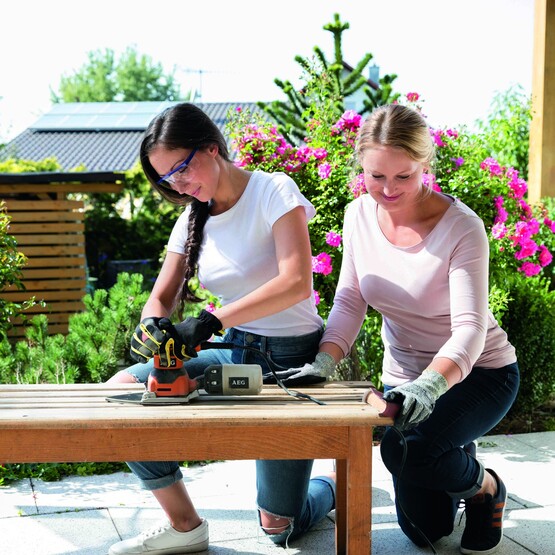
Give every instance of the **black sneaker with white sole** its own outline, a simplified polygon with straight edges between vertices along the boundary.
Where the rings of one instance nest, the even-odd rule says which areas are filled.
[[[507,496],[506,487],[497,474],[491,469],[486,469],[494,478],[497,483],[497,492],[494,497],[490,494],[481,494],[465,501],[466,525],[462,536],[460,550],[464,554],[490,554],[495,552],[501,545],[503,534],[502,524]]]

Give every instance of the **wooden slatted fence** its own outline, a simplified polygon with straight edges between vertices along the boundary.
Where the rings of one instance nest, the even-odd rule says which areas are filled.
[[[84,201],[67,199],[67,193],[80,192],[84,193],[119,192],[123,185],[112,178],[114,182],[32,183],[2,183],[4,176],[0,176],[0,199],[4,200],[11,219],[9,233],[16,238],[18,248],[28,259],[23,272],[24,292],[12,286],[1,292],[0,296],[14,302],[21,302],[33,297],[46,303],[45,307],[37,305],[25,312],[27,317],[43,313],[47,315],[49,324],[48,329],[50,334],[67,333],[69,317],[84,308],[82,299],[86,292],[87,278],[85,248]],[[24,336],[23,320],[19,317],[9,334],[11,338],[18,339]],[[70,174],[72,180],[76,180],[76,174]]]

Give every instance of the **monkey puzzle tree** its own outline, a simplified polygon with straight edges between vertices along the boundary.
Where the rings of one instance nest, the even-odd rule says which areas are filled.
[[[392,83],[398,76],[394,74],[384,75],[376,84],[363,74],[374,55],[366,53],[354,68],[347,68],[343,58],[342,45],[342,35],[351,25],[341,22],[339,14],[334,14],[334,21],[325,25],[323,29],[332,33],[334,44],[334,59],[330,62],[320,47],[314,47],[315,57],[311,59],[296,55],[295,60],[302,68],[305,82],[309,84],[313,82],[325,83],[326,90],[315,91],[315,87],[305,86],[298,91],[289,80],[274,79],[275,84],[286,94],[287,101],[275,101],[268,103],[259,102],[258,105],[277,122],[280,133],[289,141],[293,143],[303,142],[307,134],[307,125],[314,119],[310,108],[314,105],[315,95],[334,100],[327,108],[333,110],[333,118],[338,120],[345,111],[345,99],[359,91],[363,93],[361,108],[356,111],[361,115],[371,111],[377,106],[391,103],[401,95],[393,91]],[[326,74],[326,78],[322,80],[322,74]]]

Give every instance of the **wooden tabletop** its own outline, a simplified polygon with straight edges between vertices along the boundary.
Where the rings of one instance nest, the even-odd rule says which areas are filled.
[[[96,428],[104,426],[130,427],[147,422],[160,427],[173,426],[178,422],[191,421],[198,427],[215,425],[223,419],[229,424],[249,424],[256,419],[258,425],[311,425],[324,419],[331,425],[384,425],[390,422],[378,416],[376,410],[360,401],[369,386],[368,382],[330,382],[320,386],[312,386],[293,390],[309,395],[325,404],[321,405],[309,400],[294,398],[275,385],[264,386],[260,394],[249,396],[209,396],[201,394],[185,405],[147,406],[108,402],[106,397],[144,391],[143,385],[121,384],[109,386],[105,384],[31,385],[0,385],[0,429],[43,427],[46,425],[59,428]]]
[[[73,384],[69,385],[0,385],[0,462],[56,462],[138,460],[171,460],[179,455],[184,460],[272,458],[348,458],[348,427],[370,428],[374,426],[391,424],[391,420],[379,417],[375,408],[360,402],[369,382],[330,382],[323,385],[295,389],[326,403],[322,404],[291,397],[277,386],[265,386],[257,396],[211,397],[201,395],[186,405],[170,406],[147,406],[108,402],[106,398],[114,395],[144,391],[142,385]],[[300,431],[307,427],[306,435]],[[329,438],[335,438],[332,446]]]

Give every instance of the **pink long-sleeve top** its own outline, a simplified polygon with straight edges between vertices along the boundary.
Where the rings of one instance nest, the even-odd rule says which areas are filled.
[[[336,343],[347,356],[359,332],[369,304],[382,315],[382,338],[384,346],[383,384],[394,386],[416,379],[435,357],[445,357],[455,362],[461,369],[461,379],[465,378],[474,366],[498,368],[516,361],[515,351],[488,307],[489,246],[483,222],[474,212],[461,202],[455,199],[442,218],[424,240],[412,247],[399,247],[390,243],[380,229],[377,219],[377,205],[370,195],[363,195],[348,205],[345,217],[343,233],[343,261],[334,301],[322,341]]]

